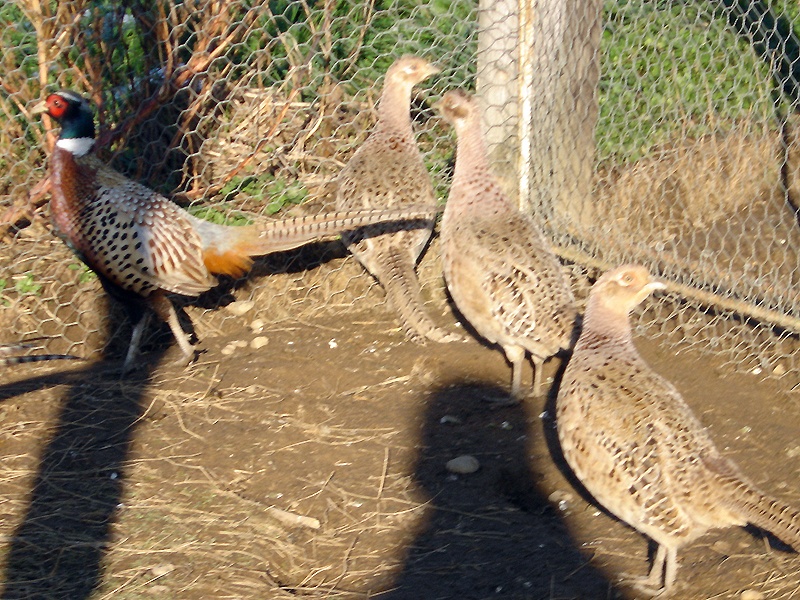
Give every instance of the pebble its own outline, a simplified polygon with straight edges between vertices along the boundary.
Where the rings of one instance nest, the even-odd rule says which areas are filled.
[[[557,490],[549,495],[548,499],[551,504],[557,505],[562,512],[567,512],[571,508],[574,501],[574,495],[568,491]]]
[[[269,342],[269,338],[266,336],[256,336],[250,343],[250,347],[256,350],[260,349],[266,346]]]
[[[225,309],[228,312],[236,316],[242,316],[254,308],[255,304],[253,301],[234,301],[226,306]]]
[[[480,463],[474,456],[468,455],[463,455],[452,459],[446,463],[446,469],[452,473],[461,474],[470,474],[476,472],[480,467]]]
[[[172,591],[170,587],[163,585],[153,585],[147,587],[147,592],[153,596],[158,597],[165,598],[169,597]]]
[[[763,593],[756,590],[749,589],[743,591],[740,596],[741,600],[764,600],[765,596]]]
[[[729,556],[734,552],[730,544],[722,540],[716,540],[711,546],[712,549],[721,554]]]
[[[456,416],[452,415],[444,415],[440,420],[440,424],[461,424],[461,419]]]
[[[167,563],[168,564],[163,564],[152,567],[149,570],[153,577],[159,578],[164,576],[175,570],[175,565]]]
[[[230,342],[223,347],[220,352],[224,355],[228,356],[233,354],[238,349],[244,348],[248,346],[248,342],[245,340],[235,340]]]
[[[255,333],[259,333],[263,331],[264,327],[266,326],[266,322],[262,319],[254,319],[249,326],[251,330]]]

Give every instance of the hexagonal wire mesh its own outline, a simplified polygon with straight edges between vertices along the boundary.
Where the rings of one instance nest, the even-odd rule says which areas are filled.
[[[0,7],[4,22],[15,24],[0,33],[3,52],[0,200],[2,233],[9,240],[0,258],[0,323],[11,340],[34,335],[55,336],[51,350],[92,353],[111,335],[100,284],[51,233],[48,220],[32,208],[47,198],[39,189],[52,136],[28,112],[47,89],[71,86],[97,102],[102,156],[120,170],[177,200],[202,217],[234,223],[332,208],[331,182],[373,124],[383,72],[403,53],[425,54],[444,69],[439,77],[418,87],[413,110],[417,135],[440,198],[444,199],[453,156],[453,133],[430,111],[430,100],[456,85],[477,90],[483,101],[493,160],[510,193],[537,216],[585,292],[586,275],[624,261],[644,262],[673,283],[674,292],[647,310],[638,323],[675,341],[721,351],[738,367],[786,377],[792,386],[800,377],[797,354],[800,313],[796,171],[798,151],[792,115],[797,101],[798,11],[793,3],[734,2],[702,3],[605,1],[601,28],[592,10],[600,1],[582,3],[495,1],[364,2],[119,2],[101,0],[49,3],[20,0]],[[346,311],[353,303],[378,301],[382,292],[336,244],[264,259],[236,296],[250,296],[274,321],[291,312]],[[435,241],[419,268],[429,302],[445,302]]]

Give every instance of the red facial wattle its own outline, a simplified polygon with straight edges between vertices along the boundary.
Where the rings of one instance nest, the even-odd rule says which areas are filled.
[[[47,111],[50,116],[56,119],[61,119],[67,111],[69,105],[67,101],[57,94],[52,94],[45,100],[49,111]]]

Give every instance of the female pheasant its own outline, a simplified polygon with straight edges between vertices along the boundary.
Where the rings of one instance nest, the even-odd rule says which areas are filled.
[[[401,210],[356,210],[266,222],[254,226],[234,227],[215,224],[196,218],[163,196],[115,171],[93,155],[95,131],[91,106],[84,98],[69,89],[51,94],[34,108],[34,114],[46,113],[61,124],[61,133],[50,158],[51,208],[55,229],[68,245],[99,277],[106,291],[125,305],[135,325],[123,367],[124,373],[133,366],[150,308],[169,324],[187,362],[194,357],[194,348],[179,324],[175,309],[167,294],[171,293],[194,297],[217,285],[216,275],[242,276],[251,266],[253,257],[294,248],[309,242],[335,237],[344,231],[383,221],[411,220],[423,227],[435,212],[429,208],[407,207]]]
[[[674,589],[678,567],[677,552],[712,529],[755,524],[800,551],[800,511],[762,492],[742,473],[734,462],[720,453],[708,433],[673,384],[653,371],[633,345],[629,313],[653,292],[666,286],[652,278],[646,268],[638,265],[624,265],[606,273],[592,286],[580,336],[564,373],[557,400],[557,430],[564,457],[578,479],[602,506],[659,545],[648,576],[632,582],[638,590],[649,595],[668,594]]]
[[[512,367],[512,397],[521,399],[521,370],[526,354],[530,354],[534,367],[534,395],[540,394],[542,365],[549,358],[571,345],[576,312],[575,302],[569,283],[543,234],[531,216],[520,211],[503,192],[491,172],[481,128],[479,106],[474,97],[460,90],[446,92],[437,106],[444,118],[453,125],[457,136],[455,171],[441,226],[443,271],[448,290],[460,312],[484,339],[501,347]]]
[[[373,130],[339,175],[336,206],[341,210],[361,208],[389,208],[416,205],[436,206],[436,199],[432,183],[414,136],[410,114],[412,88],[440,70],[422,57],[407,55],[396,60],[387,71],[378,108],[378,120]],[[425,227],[381,226],[361,230],[355,234],[345,234],[342,239],[352,254],[383,285],[389,305],[394,308],[408,337],[421,343],[425,338],[438,342],[463,341],[463,335],[438,327],[424,308],[420,283],[415,271],[415,266],[433,234],[434,222],[432,218]]]

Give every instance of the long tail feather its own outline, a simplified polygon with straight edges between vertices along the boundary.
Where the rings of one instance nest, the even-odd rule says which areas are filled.
[[[800,512],[777,499],[770,497],[746,482],[730,479],[731,491],[724,500],[728,506],[752,524],[771,533],[787,544],[793,547],[796,551],[800,551]]]
[[[429,227],[431,220],[436,216],[437,209],[429,207],[409,207],[404,209],[339,211],[293,218],[272,220],[249,226],[224,226],[189,216],[202,241],[204,251],[203,258],[207,269],[213,274],[239,277],[248,271],[252,264],[252,257],[293,249],[308,243],[335,239],[344,232],[379,223],[398,221],[418,222],[420,227]]]
[[[437,326],[423,307],[423,303],[420,284],[414,268],[414,264],[408,254],[392,248],[385,250],[377,260],[382,264],[382,268],[378,269],[376,276],[386,292],[388,301],[398,314],[406,334],[416,341],[422,341],[422,337],[438,342],[446,343],[465,340],[463,336],[455,332],[450,332]]]
[[[429,226],[430,220],[436,216],[436,209],[428,207],[409,207],[404,209],[339,211],[260,223],[256,226],[258,230],[258,239],[252,241],[251,255],[255,256],[297,248],[307,243],[338,238],[343,232],[378,223],[397,221],[419,221],[421,227]]]
[[[21,364],[57,360],[80,360],[80,358],[72,355],[52,354],[42,354],[38,355],[12,356],[5,356],[0,359],[0,366],[8,366]]]

